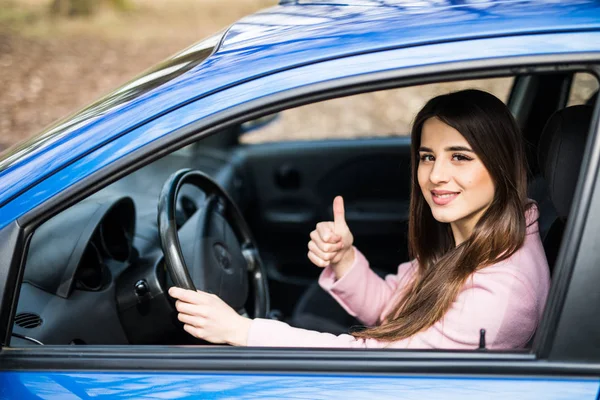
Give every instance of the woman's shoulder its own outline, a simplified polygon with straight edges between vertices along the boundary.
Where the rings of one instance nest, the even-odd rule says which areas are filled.
[[[549,282],[549,267],[539,233],[538,224],[539,210],[536,202],[530,201],[527,206],[525,212],[527,233],[523,245],[508,258],[477,271],[476,274],[483,276],[491,274],[504,273],[511,274],[520,279],[533,286],[537,286],[538,282]]]
[[[505,274],[513,275],[518,279],[523,280],[530,284],[549,281],[549,267],[544,254],[534,254],[523,247],[507,259],[491,265],[475,272],[473,276],[485,277],[490,275]]]
[[[490,288],[498,288],[502,286],[508,289],[511,296],[531,296],[540,307],[545,302],[550,286],[550,277],[548,264],[542,246],[538,246],[528,245],[528,239],[527,238],[525,244],[510,257],[495,264],[491,265],[476,272],[473,275],[474,280],[480,285]]]

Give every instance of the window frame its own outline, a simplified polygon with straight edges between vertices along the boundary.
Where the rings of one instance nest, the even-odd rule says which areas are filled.
[[[578,252],[576,246],[568,247],[563,243],[556,270],[557,279],[553,282],[550,297],[554,308],[548,306],[531,352],[491,352],[434,350],[405,351],[401,350],[263,349],[249,348],[241,349],[201,347],[191,349],[168,346],[88,346],[84,347],[52,346],[41,348],[4,347],[0,352],[1,370],[22,369],[91,369],[90,361],[94,361],[94,369],[130,369],[145,368],[167,370],[217,370],[238,371],[259,370],[367,372],[403,372],[533,374],[596,375],[600,356],[587,365],[563,363],[563,356],[569,353],[569,343],[563,343],[562,353],[552,353],[555,331],[565,328],[559,320]],[[396,87],[453,80],[551,72],[561,65],[561,71],[591,71],[600,76],[600,68],[589,61],[600,62],[600,54],[587,55],[516,57],[503,60],[484,60],[452,63],[436,67],[434,73],[429,66],[375,73],[302,87],[249,102],[232,110],[222,111],[215,116],[197,121],[149,144],[87,177],[40,206],[32,210],[0,231],[0,256],[10,260],[9,274],[0,277],[0,322],[2,344],[9,344],[13,319],[29,243],[34,230],[47,219],[99,189],[169,153],[233,125],[284,109],[340,96]],[[578,214],[578,220],[570,223],[566,235],[568,242],[577,244],[582,234],[592,191],[596,192],[594,178],[600,162],[600,135],[590,137],[582,169],[585,179],[580,179],[573,206],[582,207],[587,211]],[[597,107],[594,122],[598,119]],[[558,355],[549,360],[551,354]],[[591,147],[595,152],[588,154]]]

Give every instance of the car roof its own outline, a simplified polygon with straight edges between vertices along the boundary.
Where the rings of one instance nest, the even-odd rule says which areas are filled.
[[[405,1],[367,0],[339,2],[313,1],[289,1],[243,18],[221,34],[195,45],[170,59],[87,108],[43,132],[38,136],[5,153],[0,160],[0,206],[47,175],[107,142],[136,127],[199,98],[251,79],[302,65],[336,58],[388,49],[471,39],[544,33],[587,31],[600,31],[600,5],[593,1],[472,1],[458,0]],[[577,51],[577,43],[573,43],[573,51]]]
[[[495,36],[591,29],[598,29],[598,3],[593,1],[580,1],[558,0],[549,1],[497,0],[488,1],[448,0],[360,0],[343,2],[313,0],[309,1],[284,1],[281,6],[266,9],[241,19],[231,27],[219,49],[221,53],[243,48],[247,50],[255,48],[265,49],[273,47],[278,55],[282,55],[291,46],[315,50],[324,46],[330,51],[348,53],[407,45]]]

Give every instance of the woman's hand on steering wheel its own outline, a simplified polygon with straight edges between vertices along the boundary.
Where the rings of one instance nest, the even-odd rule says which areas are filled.
[[[242,316],[216,295],[210,294],[205,292],[188,290],[177,287],[171,287],[168,294],[177,300],[176,305],[179,320],[184,323],[184,330],[195,337],[216,344],[228,344],[238,346],[247,346],[247,339],[252,320]]]

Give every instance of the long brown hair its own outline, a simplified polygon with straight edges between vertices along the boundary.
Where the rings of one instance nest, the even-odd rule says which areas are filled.
[[[526,233],[525,212],[527,205],[526,163],[522,138],[516,123],[506,105],[491,94],[477,90],[465,90],[436,97],[430,100],[416,116],[411,135],[411,154],[412,178],[409,223],[409,249],[411,257],[415,258],[418,266],[412,282],[404,291],[401,297],[379,326],[353,333],[355,337],[393,341],[407,338],[430,327],[442,318],[451,306],[469,276],[474,272],[509,257],[523,245]],[[422,129],[425,120],[435,117],[462,134],[480,159],[495,183],[495,193],[491,204],[476,224],[469,238],[456,247],[449,224],[436,221],[419,187],[417,175]]]

